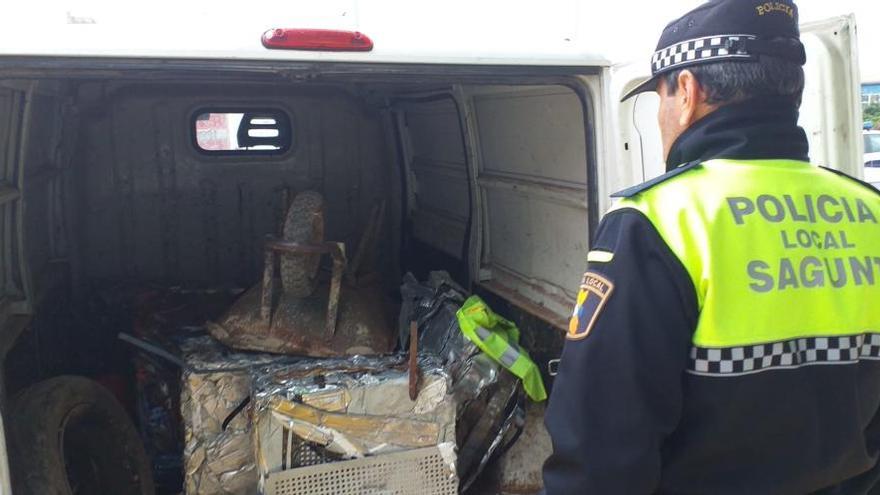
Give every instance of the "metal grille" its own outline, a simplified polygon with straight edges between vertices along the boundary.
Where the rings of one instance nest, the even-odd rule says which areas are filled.
[[[292,435],[292,441],[290,459],[290,465],[292,468],[312,466],[337,461],[341,458],[341,456],[330,452],[318,445],[301,439],[295,435]]]
[[[455,495],[458,491],[458,480],[450,465],[445,462],[438,448],[432,447],[354,460],[304,467],[270,474],[267,479],[267,495]]]

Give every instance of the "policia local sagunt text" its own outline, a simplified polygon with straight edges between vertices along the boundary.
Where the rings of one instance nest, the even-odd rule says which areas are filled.
[[[748,222],[759,221],[782,224],[787,227],[779,230],[779,243],[792,255],[776,259],[757,259],[749,261],[746,268],[750,282],[749,287],[756,292],[769,292],[774,290],[805,289],[823,287],[841,288],[850,285],[875,285],[880,277],[880,253],[865,254],[858,252],[858,245],[852,241],[853,236],[848,235],[848,226],[856,224],[878,223],[877,214],[860,198],[837,197],[830,195],[783,195],[779,196],[764,194],[755,198],[741,197],[728,197],[727,202],[736,225],[744,225]],[[797,250],[823,251],[827,256],[806,255],[798,257]]]

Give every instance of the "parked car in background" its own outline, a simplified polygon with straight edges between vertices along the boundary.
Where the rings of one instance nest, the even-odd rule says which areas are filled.
[[[864,143],[864,163],[865,169],[864,173],[865,181],[880,189],[880,130],[875,131],[864,131],[863,135]]]

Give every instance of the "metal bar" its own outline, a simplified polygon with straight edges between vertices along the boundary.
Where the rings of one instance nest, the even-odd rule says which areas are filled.
[[[18,261],[23,295],[25,300],[21,302],[21,313],[31,314],[33,310],[34,288],[31,276],[29,260],[25,254],[29,252],[25,232],[25,221],[24,212],[26,208],[26,201],[23,197],[18,199],[18,206],[15,210],[16,238],[18,245]],[[38,82],[32,82],[24,96],[24,106],[21,124],[22,128],[17,156],[15,179],[16,188],[20,191],[24,189],[26,153],[28,149],[32,133],[31,129],[34,116],[34,95]]]
[[[335,335],[342,279],[346,266],[346,261],[344,247],[344,243],[336,243],[337,249],[332,252],[333,258],[333,269],[327,307],[326,328],[327,337],[331,338]]]
[[[123,332],[120,332],[117,336],[119,339],[149,353],[160,357],[174,364],[184,370],[191,371],[192,369],[184,360],[179,357],[156,345]]]
[[[274,250],[266,248],[264,255],[264,266],[260,313],[262,319],[267,325],[271,325],[272,306],[274,295],[274,270],[276,255]]]
[[[484,195],[477,181],[480,171],[484,168],[473,99],[461,84],[454,84],[452,95],[458,108],[459,124],[462,131],[465,155],[469,198],[469,220],[468,225],[469,231],[464,234],[468,236],[466,257],[468,273],[468,288],[472,287],[473,282],[480,279],[479,275],[484,243],[488,248],[488,230],[484,238],[484,215],[487,215]]]
[[[412,401],[416,400],[418,396],[419,368],[418,363],[418,323],[414,320],[410,322],[409,357],[409,396]]]

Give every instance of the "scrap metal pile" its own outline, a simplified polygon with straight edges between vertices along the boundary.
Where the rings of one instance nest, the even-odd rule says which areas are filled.
[[[461,331],[457,313],[469,295],[443,272],[433,272],[423,284],[410,274],[404,276],[397,329],[388,324],[376,278],[363,268],[371,256],[385,207],[376,207],[350,267],[342,244],[323,241],[322,200],[312,192],[295,198],[285,225],[285,240],[267,240],[264,279],[256,286],[243,292],[225,311],[196,328],[189,321],[178,327],[166,317],[155,320],[156,329],[138,331],[145,356],[163,352],[183,370],[178,384],[183,451],[184,485],[186,494],[346,494],[353,493],[450,494],[466,490],[491,459],[513,442],[522,426],[524,396],[519,380],[481,350]],[[166,381],[161,388],[169,390],[168,372],[156,372],[157,360],[150,359],[140,381]],[[332,268],[328,277],[319,269],[322,254],[331,254]],[[164,351],[158,351],[142,341],[161,341]],[[161,407],[155,406],[144,417],[156,416]],[[148,420],[144,426],[147,438],[153,433]]]

